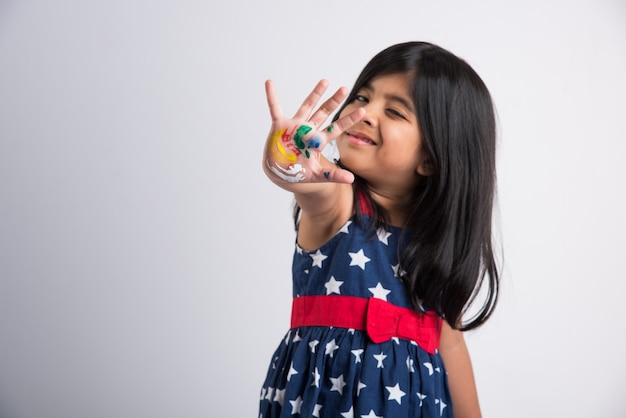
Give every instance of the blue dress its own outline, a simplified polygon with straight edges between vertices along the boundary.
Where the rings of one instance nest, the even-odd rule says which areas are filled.
[[[437,349],[430,353],[414,341],[396,337],[378,344],[374,344],[366,331],[328,326],[307,326],[289,329],[273,356],[260,395],[260,418],[297,417],[369,418],[452,417],[452,407],[444,365]],[[367,228],[369,217],[365,214],[360,226],[352,216],[333,238],[316,250],[306,252],[296,244],[293,261],[293,297],[324,295],[332,296],[339,295],[382,299],[396,306],[410,308],[405,288],[398,276],[398,261],[397,248],[402,235],[402,229],[390,226],[387,231],[372,231]]]

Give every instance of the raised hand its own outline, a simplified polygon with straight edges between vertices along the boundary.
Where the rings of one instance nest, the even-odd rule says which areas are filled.
[[[275,92],[273,82],[269,80],[265,82],[266,95],[272,121],[271,130],[265,148],[265,163],[267,167],[276,178],[291,183],[304,183],[325,182],[350,183],[354,182],[354,176],[351,172],[342,169],[325,159],[321,152],[326,145],[331,141],[363,118],[365,114],[364,109],[360,108],[341,118],[326,127],[321,127],[332,112],[336,110],[347,95],[347,89],[342,87],[318,108],[314,110],[328,86],[327,80],[321,80],[307,97],[292,119],[286,118],[283,113]]]

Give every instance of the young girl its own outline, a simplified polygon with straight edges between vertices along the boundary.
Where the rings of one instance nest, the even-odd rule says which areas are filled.
[[[483,82],[467,63],[440,47],[422,41],[394,45],[377,54],[363,70],[342,107],[348,90],[341,88],[315,111],[328,83],[322,79],[291,119],[284,117],[271,81],[265,83],[272,124],[262,162],[269,179],[295,195],[297,239],[293,262],[293,300],[291,328],[273,356],[260,397],[260,417],[452,417],[478,417],[480,413],[472,369],[462,332],[483,324],[491,314],[497,300],[498,274],[492,250],[491,220],[495,183],[495,117],[490,95]],[[340,160],[331,162],[320,153],[326,144],[335,138]],[[463,316],[481,288],[486,296],[468,321]],[[332,125],[321,125],[339,107]]]

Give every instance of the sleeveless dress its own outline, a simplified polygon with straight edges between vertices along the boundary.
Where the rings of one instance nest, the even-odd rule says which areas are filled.
[[[374,343],[365,330],[328,326],[305,326],[290,329],[273,355],[260,395],[260,418],[309,417],[357,418],[364,417],[410,418],[421,417],[453,417],[445,367],[439,352],[435,349],[430,353],[413,340],[395,337],[380,343]],[[375,231],[366,228],[370,219],[368,215],[363,215],[362,223],[358,223],[354,216],[324,245],[313,251],[305,251],[296,244],[292,268],[294,301],[304,296],[352,296],[384,300],[398,307],[411,308],[403,283],[398,277],[398,245],[403,236],[402,229],[396,227]]]

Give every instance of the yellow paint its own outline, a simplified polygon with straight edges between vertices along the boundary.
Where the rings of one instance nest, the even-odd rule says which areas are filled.
[[[271,149],[273,156],[277,163],[286,165],[295,163],[297,160],[297,155],[294,153],[287,150],[282,144],[282,138],[285,132],[285,129],[280,129],[273,133],[270,139]]]

